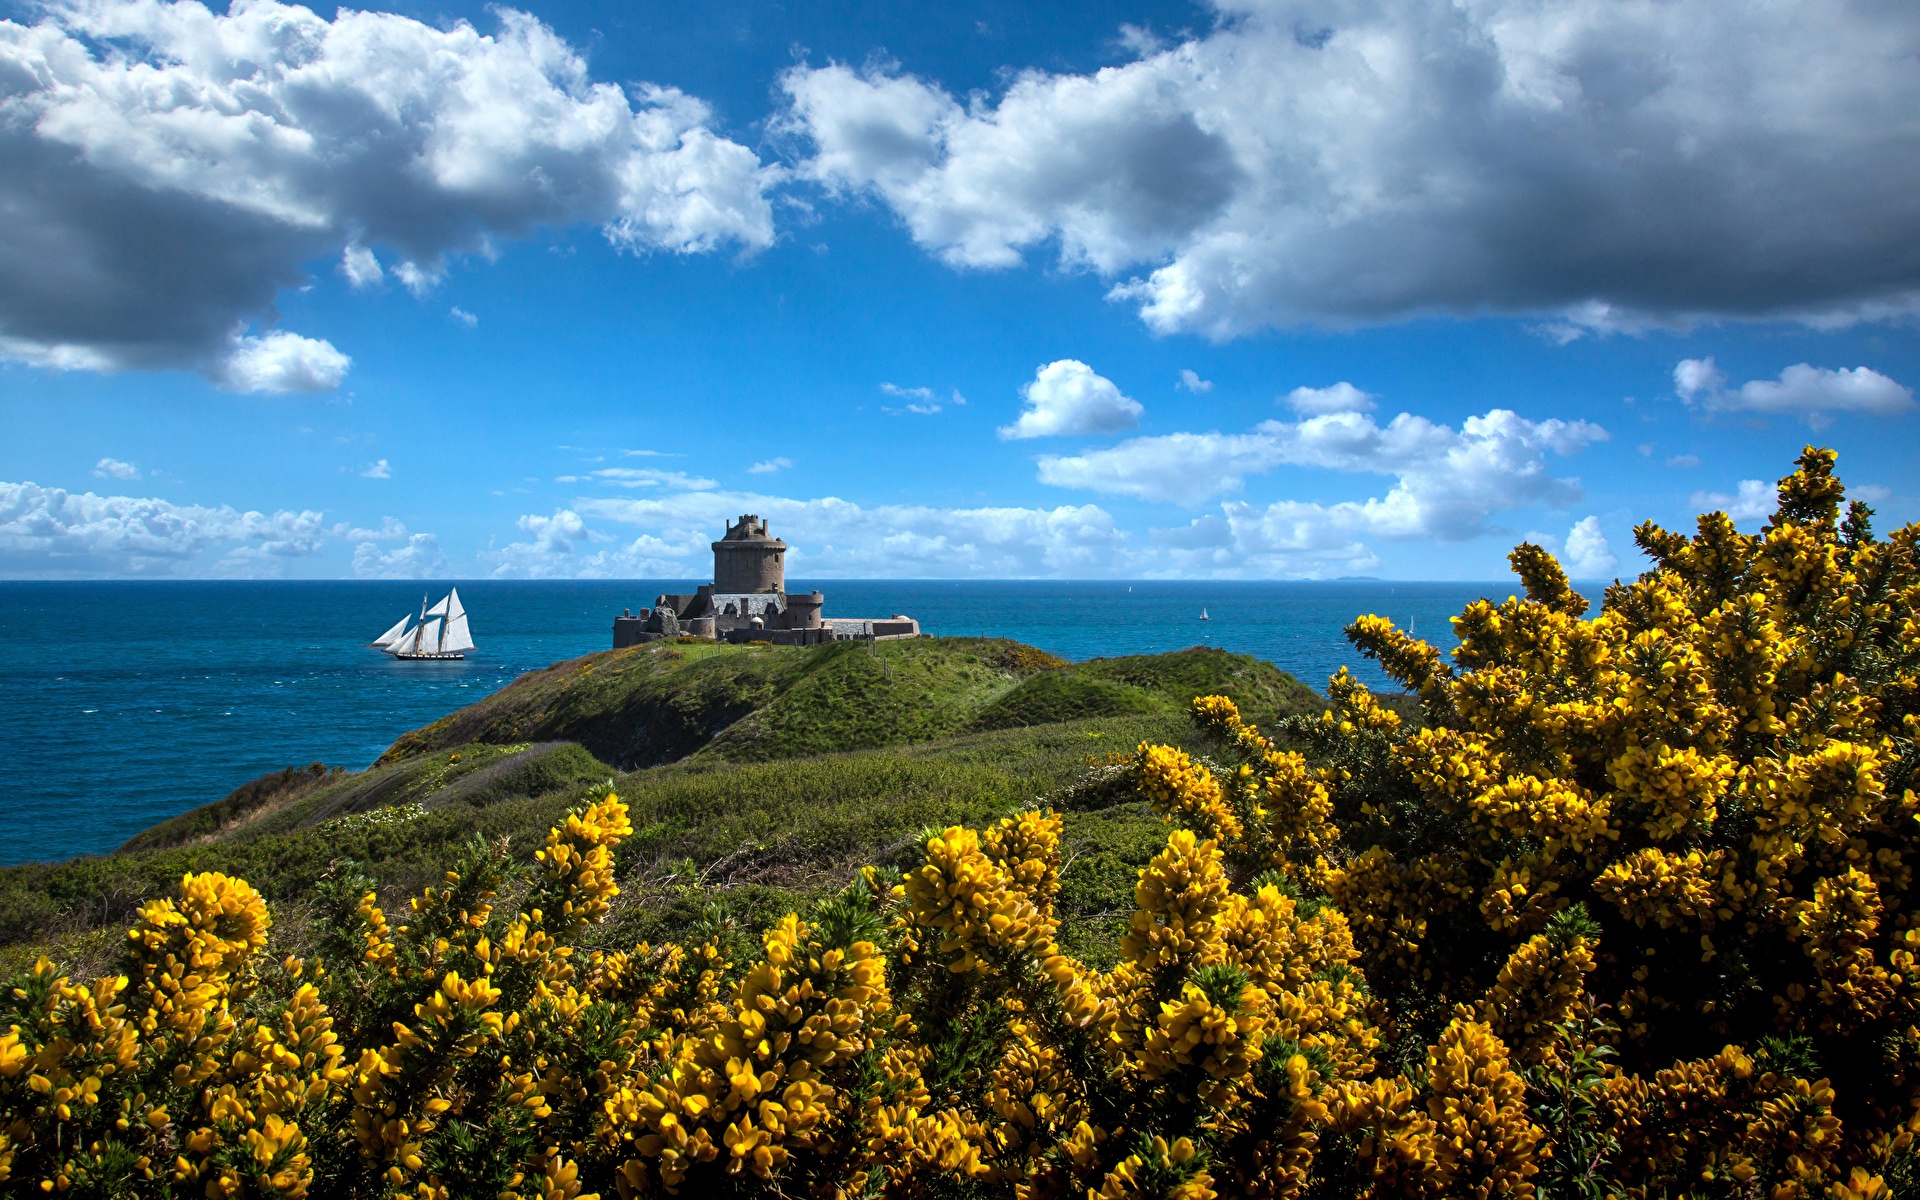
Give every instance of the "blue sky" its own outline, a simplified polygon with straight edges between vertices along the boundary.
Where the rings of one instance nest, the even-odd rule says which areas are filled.
[[[7,576],[700,576],[725,516],[768,515],[802,577],[1167,576],[1493,578],[1521,536],[1546,542],[1586,579],[1637,571],[1631,526],[1725,506],[1750,529],[1802,443],[1830,444],[1885,528],[1920,516],[1912,476],[1920,354],[1920,15],[1904,4],[1532,1],[981,6],[555,3],[519,13],[418,3],[362,12],[97,0],[83,7],[12,7],[0,29],[0,359],[0,574]]]

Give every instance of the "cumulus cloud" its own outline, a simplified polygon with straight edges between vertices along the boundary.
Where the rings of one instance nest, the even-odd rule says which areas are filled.
[[[1920,294],[1920,240],[1911,197],[1920,192],[1918,24],[1905,5],[1844,0],[1783,4],[1706,0],[1674,5],[1591,0],[1434,5],[1424,0],[1217,0],[1215,27],[1173,46],[1135,40],[1136,60],[1088,74],[1018,73],[1000,95],[958,99],[937,84],[886,67],[798,66],[785,74],[782,125],[804,148],[799,172],[835,193],[879,197],[921,245],[955,267],[1004,268],[1049,245],[1065,264],[1102,272],[1154,329],[1226,336],[1264,325],[1369,323],[1442,312],[1559,314],[1562,337],[1714,318],[1794,317],[1829,323],[1912,311]]]
[[[779,456],[756,463],[748,468],[748,473],[755,474],[772,474],[790,468],[794,465],[792,460],[783,456]]]
[[[359,473],[362,478],[385,480],[391,479],[392,475],[389,460],[382,458],[370,464]]]
[[[1459,430],[1404,412],[1382,427],[1367,413],[1339,412],[1291,423],[1267,421],[1246,434],[1186,433],[1139,438],[1072,457],[1046,456],[1039,461],[1039,479],[1054,485],[1191,505],[1240,488],[1246,476],[1291,466],[1390,476],[1396,481],[1384,497],[1332,505],[1293,503],[1275,509],[1282,521],[1318,520],[1351,536],[1461,540],[1481,535],[1492,513],[1542,503],[1562,506],[1581,497],[1578,479],[1553,477],[1547,455],[1569,455],[1608,436],[1602,428],[1583,421],[1530,421],[1504,409],[1467,419]]]
[[[1375,409],[1374,397],[1344,381],[1324,388],[1296,387],[1286,398],[1286,403],[1300,415],[1309,417],[1342,412],[1369,412]]]
[[[75,493],[30,483],[0,483],[0,574],[15,578],[102,577],[221,574],[272,575],[285,560],[314,555],[324,547],[326,535],[322,514],[314,511],[241,512],[229,506],[210,507],[175,504],[162,499]],[[209,563],[205,555],[223,548],[226,556]]]
[[[1681,454],[1668,457],[1664,462],[1667,467],[1673,469],[1691,469],[1697,467],[1701,464],[1701,460],[1698,456],[1690,454]]]
[[[1014,424],[1000,428],[997,435],[1004,440],[1026,439],[1039,437],[1112,433],[1136,427],[1144,407],[1123,394],[1113,382],[1095,373],[1086,363],[1066,358],[1038,367],[1035,379],[1021,388],[1025,408]]]
[[[1725,376],[1710,358],[1682,360],[1674,370],[1676,391],[1686,402],[1717,411],[1739,411],[1800,416],[1816,428],[1825,425],[1834,413],[1849,412],[1891,417],[1914,409],[1913,390],[1868,367],[1825,369],[1802,363],[1786,367],[1777,380],[1752,380],[1735,389],[1727,389]]]
[[[1738,483],[1736,494],[1697,491],[1692,495],[1690,503],[1696,510],[1721,510],[1736,521],[1755,520],[1770,517],[1775,510],[1778,498],[1776,486],[1759,480],[1743,480]]]
[[[351,365],[351,359],[326,341],[277,330],[258,337],[238,336],[230,340],[224,359],[206,373],[224,390],[246,393],[316,393],[337,388]]]
[[[1198,395],[1210,392],[1214,386],[1212,382],[1204,379],[1191,369],[1182,369],[1180,373],[1180,381],[1178,386],[1191,393]]]
[[[135,464],[103,456],[95,465],[92,473],[97,477],[129,481],[138,479],[141,475]]]
[[[449,311],[449,317],[470,329],[477,327],[478,319],[476,315],[457,306],[452,306]]]
[[[1572,579],[1595,579],[1609,577],[1619,564],[1600,526],[1598,517],[1590,515],[1575,523],[1566,538],[1564,551],[1560,557],[1564,568]]]
[[[450,255],[478,252],[540,226],[595,223],[622,249],[695,253],[730,244],[752,249],[769,245],[774,231],[766,190],[779,176],[749,149],[715,134],[707,107],[674,89],[594,82],[581,55],[533,16],[504,9],[492,34],[459,20],[438,27],[391,13],[341,9],[331,21],[302,6],[256,0],[219,14],[192,0],[101,0],[36,8],[34,24],[0,20],[0,211],[7,212],[8,235],[0,246],[0,355],[41,365],[92,370],[192,367],[232,390],[305,391],[337,387],[349,359],[327,343],[282,330],[246,335],[247,326],[272,322],[275,294],[303,282],[303,263],[335,256],[354,287],[377,287],[390,274],[417,291],[438,280]]]
[[[405,544],[384,552],[374,541],[364,541],[355,547],[352,563],[354,577],[366,579],[413,579],[444,578],[449,572],[449,564],[433,534],[421,533],[407,537]]]

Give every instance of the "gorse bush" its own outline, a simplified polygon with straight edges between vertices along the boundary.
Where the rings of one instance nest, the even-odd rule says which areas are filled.
[[[1095,970],[1060,948],[1061,817],[1044,810],[930,834],[909,870],[866,869],[841,893],[764,931],[757,950],[720,926],[675,945],[580,949],[616,897],[614,846],[633,831],[611,793],[568,815],[529,864],[480,841],[394,919],[350,872],[325,879],[312,953],[274,962],[267,907],[244,881],[203,872],[140,911],[119,976],[76,985],[44,960],[0,1002],[0,1177],[10,1188],[82,1195],[227,1197],[948,1196],[1133,1198],[1545,1196],[1882,1197],[1912,1193],[1920,1118],[1920,929],[1913,917],[1915,723],[1920,713],[1920,530],[1876,541],[1858,504],[1842,520],[1830,453],[1807,451],[1757,537],[1712,514],[1689,539],[1644,525],[1637,534],[1657,568],[1614,590],[1593,620],[1549,555],[1525,545],[1513,555],[1528,598],[1467,608],[1453,662],[1373,617],[1348,632],[1425,706],[1416,731],[1343,672],[1326,715],[1282,722],[1298,751],[1284,750],[1220,696],[1194,702],[1210,757],[1147,743],[1113,770],[1174,826],[1139,878],[1112,970]]]

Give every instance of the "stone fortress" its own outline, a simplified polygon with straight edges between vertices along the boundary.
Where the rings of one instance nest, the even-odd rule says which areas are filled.
[[[898,614],[888,618],[830,618],[823,616],[824,596],[819,590],[794,595],[785,591],[784,558],[787,544],[771,536],[760,516],[749,514],[728,525],[723,538],[710,544],[714,554],[714,581],[689,594],[661,594],[652,606],[614,618],[613,645],[616,649],[658,639],[691,636],[738,643],[761,641],[777,645],[810,645],[839,640],[885,640],[919,636],[918,621]]]

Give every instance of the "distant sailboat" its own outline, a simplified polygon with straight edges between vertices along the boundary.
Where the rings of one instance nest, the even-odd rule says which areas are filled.
[[[1211,619],[1204,605],[1198,619],[1204,621],[1210,621]]]
[[[464,652],[476,648],[469,631],[467,614],[458,597],[456,588],[441,601],[428,609],[424,595],[418,623],[407,629],[412,617],[405,617],[372,644],[402,660],[456,660],[464,658]]]

